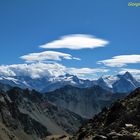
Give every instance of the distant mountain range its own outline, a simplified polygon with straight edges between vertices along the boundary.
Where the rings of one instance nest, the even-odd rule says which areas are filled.
[[[1,76],[0,79],[0,83],[9,85],[13,87],[19,87],[24,89],[28,88],[30,89],[34,89],[38,91],[46,93],[44,92],[47,92],[52,91],[56,89],[58,89],[67,85],[70,85],[78,87],[89,87],[93,85],[93,81],[80,79],[76,76],[68,74],[65,75],[56,77],[46,77],[34,79],[30,78],[32,77],[26,76],[15,76],[7,77]]]
[[[126,108],[121,112],[119,105],[116,107],[117,113],[113,112],[115,107],[104,112],[101,110],[105,107],[108,108],[118,99],[120,99],[126,96],[133,90],[140,86],[139,81],[134,78],[129,72],[127,72],[122,75],[110,76],[102,77],[96,80],[88,80],[80,79],[75,76],[67,74],[63,76],[47,78],[33,79],[29,77],[0,77],[0,82],[0,135],[2,140],[20,139],[24,140],[28,139],[33,140],[45,139],[49,135],[70,135],[75,133],[78,129],[86,120],[91,118],[99,113],[99,118],[93,122],[97,128],[102,130],[105,132],[104,128],[98,128],[98,123],[101,127],[102,122],[113,119],[109,112],[116,114],[112,117],[118,116],[118,119],[120,119],[118,115],[120,112],[123,119],[123,111],[128,119],[128,124],[133,122],[129,122],[129,114],[126,112],[131,113],[131,109],[134,110],[133,103],[137,108],[138,102],[134,103],[138,98],[133,98],[139,93],[139,89],[134,92],[134,95],[132,94],[125,98],[124,102],[123,101],[118,101],[122,106],[125,102]],[[86,137],[82,129],[87,129],[87,133],[91,137],[89,126],[93,128],[92,124],[88,123],[87,125],[81,127],[77,134],[78,135],[74,138],[81,137],[75,140],[81,140],[82,136]],[[130,111],[127,107],[130,102]],[[133,117],[133,112],[135,116],[136,115],[134,111],[132,111],[132,119]],[[114,128],[109,124],[106,128],[110,127]],[[105,115],[111,117],[109,120]],[[104,137],[108,136],[104,135],[106,133],[102,133]],[[104,118],[101,117],[103,112]],[[117,124],[113,123],[113,127]],[[98,134],[96,130],[95,133]]]
[[[32,77],[19,76],[7,77],[1,76],[0,79],[0,83],[7,84],[13,87],[17,86],[18,87],[25,89],[25,88],[34,89],[38,91],[43,93],[56,90],[67,85],[76,86],[74,87],[84,88],[91,87],[95,85],[97,85],[111,92],[116,93],[128,93],[140,86],[140,82],[133,77],[129,72],[124,73],[126,74],[113,76],[100,77],[99,79],[95,80],[89,80],[81,79],[76,76],[68,74],[62,76],[54,77],[46,77],[34,79],[30,78]]]
[[[43,96],[52,104],[53,104],[58,107],[66,109],[79,115],[84,118],[90,118],[101,111],[103,107],[108,106],[109,106],[116,100],[125,96],[135,89],[140,86],[140,82],[133,77],[129,72],[126,72],[126,73],[122,75],[110,76],[102,77],[96,80],[88,80],[80,79],[76,76],[68,74],[64,75],[65,76],[53,77],[46,77],[35,79],[33,79],[29,77],[19,76],[21,77],[0,77],[0,86],[3,91],[7,91],[7,90],[12,88],[13,87],[18,87],[23,89],[27,88],[31,90],[34,89],[42,93],[44,93]]]

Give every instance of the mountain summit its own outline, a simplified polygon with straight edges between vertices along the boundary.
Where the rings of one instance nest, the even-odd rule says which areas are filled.
[[[112,86],[113,86],[113,91],[115,92],[124,93],[128,93],[134,90],[138,87],[140,86],[140,83],[128,72],[124,73],[126,74],[121,75],[117,75],[118,79],[118,80],[114,82]]]

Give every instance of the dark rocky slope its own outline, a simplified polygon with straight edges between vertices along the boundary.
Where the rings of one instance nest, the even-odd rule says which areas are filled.
[[[73,140],[140,140],[140,88],[137,89],[125,98],[116,102],[109,108],[104,108],[102,111],[102,112],[97,115],[87,123],[81,127],[79,131],[77,133],[72,139]]]
[[[11,140],[22,139],[20,140],[29,139],[33,139],[42,138],[49,134],[49,133],[46,127],[39,123],[39,122],[32,118],[27,114],[20,112],[20,111],[17,104],[9,98],[9,96],[4,93],[0,93],[0,130],[1,128],[0,135],[0,139],[3,140]],[[21,135],[19,138],[18,135]]]
[[[120,93],[115,94],[109,91],[104,89],[99,86],[95,86],[88,88],[80,88],[72,86],[69,85],[62,88],[56,90],[52,92],[46,93],[46,96],[49,101],[54,104],[58,106],[63,107],[85,118],[91,118],[96,114],[100,112],[105,106],[110,106],[112,103],[113,102],[119,98],[126,96],[125,94],[118,94]]]
[[[50,103],[39,93],[33,90],[34,91],[29,91],[28,89],[24,90],[23,90],[19,88],[13,88],[6,92],[2,91],[0,93],[0,140],[39,140],[44,138],[49,135],[63,134],[68,135],[68,134],[72,134],[77,131],[80,125],[82,124],[83,120],[81,117],[74,113],[62,108],[56,106]]]

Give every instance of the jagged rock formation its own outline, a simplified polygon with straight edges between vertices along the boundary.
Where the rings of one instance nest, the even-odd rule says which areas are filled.
[[[82,124],[83,120],[81,117],[74,113],[64,109],[56,106],[48,102],[43,96],[43,95],[35,91],[35,90],[31,91],[27,89],[23,90],[19,88],[13,88],[6,92],[2,91],[0,93],[0,140],[37,140],[42,139],[49,135],[54,134],[54,135],[58,134],[65,135],[72,134],[77,131],[80,125]]]
[[[81,127],[79,131],[77,133],[71,140],[139,140],[140,138],[140,88],[137,89],[125,98],[116,102],[109,108],[104,108],[101,113],[100,113],[97,115],[87,123]]]

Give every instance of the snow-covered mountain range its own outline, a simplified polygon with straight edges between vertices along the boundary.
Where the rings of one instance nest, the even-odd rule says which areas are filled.
[[[58,89],[67,85],[69,85],[81,88],[91,87],[95,85],[97,85],[105,89],[115,93],[128,93],[140,86],[140,82],[133,77],[131,73],[127,72],[124,74],[120,75],[110,76],[100,77],[99,79],[95,80],[89,80],[81,79],[74,75],[66,74],[62,76],[54,77],[47,77],[32,79],[31,77],[27,76],[15,76],[7,77],[1,76],[0,79],[0,83],[5,84],[7,84],[13,87],[17,86],[18,87],[25,89],[25,88],[34,89],[41,92],[46,92],[53,91],[56,89]]]
[[[97,80],[97,85],[101,86],[103,88],[110,90],[112,90],[112,92],[117,93],[129,93],[134,90],[138,87],[140,86],[140,82],[134,78],[132,74],[128,72],[125,73],[121,75],[120,74],[115,76],[109,76],[103,77]]]

